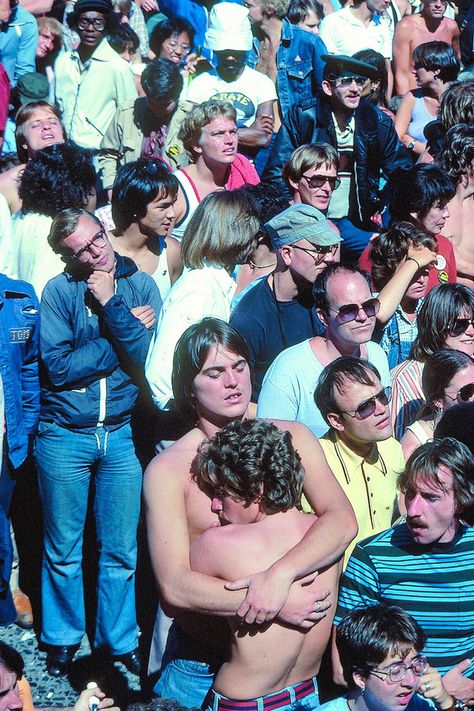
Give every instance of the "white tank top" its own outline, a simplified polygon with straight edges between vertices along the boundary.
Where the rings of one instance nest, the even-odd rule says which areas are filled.
[[[194,212],[201,201],[198,191],[194,183],[184,169],[178,169],[174,174],[178,180],[184,196],[186,204],[186,212],[179,224],[176,224],[171,235],[181,242],[185,229]]]

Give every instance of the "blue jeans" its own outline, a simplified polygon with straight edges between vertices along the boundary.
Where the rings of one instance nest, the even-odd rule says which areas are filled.
[[[158,681],[153,689],[154,694],[164,699],[174,699],[183,706],[187,708],[200,708],[212,686],[215,674],[220,666],[220,662],[217,658],[211,659],[213,650],[207,650],[205,645],[200,646],[197,642],[186,635],[174,621],[169,632],[165,651],[163,657],[161,673]]]
[[[3,455],[0,476],[0,625],[8,625],[15,621],[16,617],[16,612],[10,589],[9,582],[11,572],[13,553],[13,548],[11,538],[9,513],[14,487],[14,480],[11,474],[11,468],[5,451]],[[3,446],[6,447],[6,441]]]
[[[97,608],[93,646],[117,655],[129,652],[137,646],[137,631],[135,601],[135,576],[137,549],[136,531],[139,520],[142,471],[135,453],[130,424],[109,432],[102,426],[92,433],[83,433],[66,429],[54,423],[40,422],[35,451],[38,468],[40,493],[44,511],[44,551],[42,575],[42,642],[53,645],[78,645],[85,632],[85,609],[82,566],[83,537],[90,486],[94,487],[94,511],[99,555],[97,589]]]
[[[278,691],[264,696],[246,700],[234,700],[224,696],[213,690],[210,693],[203,708],[206,711],[219,711],[224,708],[230,711],[241,711],[247,709],[247,711],[264,711],[265,708],[278,709],[278,711],[312,711],[320,706],[316,676],[312,679],[286,687]],[[300,697],[301,692],[305,694]]]

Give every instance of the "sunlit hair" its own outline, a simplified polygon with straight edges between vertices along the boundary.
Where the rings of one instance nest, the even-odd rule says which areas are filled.
[[[409,169],[398,169],[391,175],[390,182],[392,190],[390,202],[390,212],[393,220],[413,222],[422,228],[424,219],[432,208],[437,204],[444,206],[454,197],[456,189],[452,179],[438,166],[434,164],[418,164]]]
[[[441,284],[430,290],[426,297],[417,317],[418,333],[413,343],[410,358],[424,363],[428,356],[437,351],[446,347],[446,340],[457,319],[465,314],[467,318],[474,318],[474,292],[471,288],[461,284]]]
[[[287,15],[290,3],[290,0],[260,0],[259,5],[263,10],[267,9],[270,7],[274,9],[275,13],[280,20]]]
[[[317,0],[291,0],[287,14],[287,19],[293,24],[297,25],[305,20],[307,14],[311,11],[315,13],[316,17],[321,21],[324,17],[324,6]]]
[[[62,211],[53,219],[48,237],[48,242],[53,251],[57,254],[64,255],[64,250],[62,246],[63,240],[76,231],[79,221],[82,216],[91,218],[96,222],[98,229],[102,229],[102,224],[94,214],[84,209],[71,208]]]
[[[199,145],[203,127],[207,125],[215,119],[222,116],[235,122],[237,118],[235,109],[230,102],[210,100],[194,106],[188,114],[184,117],[177,137],[182,141],[184,147],[194,162],[201,155],[195,151],[195,146]]]
[[[28,160],[28,149],[22,145],[25,141],[25,125],[30,120],[37,109],[47,110],[57,118],[61,126],[64,140],[66,139],[66,131],[58,108],[45,101],[41,100],[28,103],[20,108],[15,119],[16,124],[15,135],[16,144],[18,157],[21,163],[26,163]]]
[[[469,366],[473,364],[472,358],[467,354],[463,352],[445,348],[437,351],[428,356],[426,360],[422,375],[422,389],[427,408],[424,414],[435,411],[436,407],[435,403],[444,399],[446,391],[455,375],[464,370]]]
[[[441,99],[440,110],[439,117],[444,131],[448,131],[452,127],[458,124],[472,124],[474,121],[474,80],[470,80],[454,82],[445,90]]]
[[[410,222],[394,222],[386,232],[381,233],[379,237],[373,241],[370,256],[372,263],[372,277],[378,292],[382,289],[395,273],[400,262],[406,258],[408,251],[413,244],[418,246],[422,245],[436,252],[436,241],[433,235],[428,234],[417,226]]]
[[[440,467],[451,472],[453,484],[452,488],[458,517],[470,525],[474,525],[474,458],[468,447],[452,437],[445,438],[432,440],[418,447],[410,456],[403,471],[398,478],[398,486],[401,492],[407,496],[416,491],[417,483],[421,482],[433,488],[446,492],[446,486],[440,478]]]
[[[473,173],[474,149],[474,125],[460,124],[450,128],[446,135],[443,147],[438,157],[438,161],[441,169],[445,171],[453,181],[460,184],[464,177],[468,177]]]
[[[283,167],[282,172],[282,176],[287,186],[292,190],[294,189],[291,185],[290,181],[297,182],[301,179],[303,174],[309,169],[313,167],[318,168],[322,166],[328,168],[334,167],[338,172],[339,166],[339,157],[336,149],[328,143],[314,143],[300,146],[293,152],[288,160]]]
[[[452,46],[446,42],[440,41],[431,41],[418,45],[413,51],[413,58],[415,67],[421,67],[428,71],[439,71],[439,77],[441,81],[448,82],[456,80],[460,69],[460,62]]]
[[[48,66],[52,66],[54,63],[61,48],[62,40],[62,25],[58,20],[52,17],[38,17],[37,20],[39,32],[49,31],[53,40],[53,47],[50,53],[44,58],[37,57],[36,59],[37,65]]]
[[[232,421],[219,430],[213,438],[204,442],[199,449],[193,475],[200,488],[210,495],[219,491],[248,505],[258,500],[262,511],[268,514],[285,511],[300,504],[304,473],[299,455],[294,449],[290,433],[279,429],[271,423],[256,419],[247,419],[240,421]]]
[[[155,55],[159,57],[161,52],[163,43],[170,38],[177,38],[180,34],[187,33],[190,39],[191,47],[194,42],[195,30],[187,21],[179,17],[174,17],[172,18],[167,18],[156,25],[150,35],[150,48]]]
[[[187,328],[178,341],[174,353],[172,376],[172,388],[175,405],[182,416],[186,419],[191,421],[197,419],[197,410],[193,387],[194,379],[202,369],[211,349],[215,346],[222,348],[243,358],[248,364],[250,360],[248,348],[242,336],[232,326],[220,319],[207,317]]]
[[[236,265],[245,262],[253,249],[253,241],[259,229],[259,221],[255,213],[255,204],[243,191],[235,190],[233,191],[219,191],[210,194],[199,204],[186,227],[182,241],[181,254],[184,266],[191,269],[198,269],[208,265],[220,266],[232,270]]]
[[[341,413],[337,400],[337,393],[341,394],[351,388],[351,383],[357,383],[372,387],[380,378],[380,374],[376,367],[367,361],[356,357],[339,357],[326,366],[320,374],[314,396],[315,404],[325,421],[329,424],[328,417],[329,413]]]
[[[422,629],[415,619],[399,607],[382,604],[361,608],[357,608],[348,613],[338,625],[336,631],[336,643],[345,681],[351,690],[358,688],[354,681],[353,675],[358,672],[365,678],[390,655],[399,655],[402,660],[412,649],[419,653],[423,650],[426,641],[426,637]]]

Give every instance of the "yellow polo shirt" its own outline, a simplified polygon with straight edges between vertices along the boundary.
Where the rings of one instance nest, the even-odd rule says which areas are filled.
[[[352,551],[357,542],[390,527],[397,512],[397,489],[396,485],[398,474],[404,469],[405,463],[401,444],[393,437],[381,442],[375,443],[369,456],[364,458],[352,451],[339,437],[335,431],[331,431],[319,440],[331,469],[352,505],[359,528],[357,535],[345,551],[344,568]],[[302,504],[304,512],[311,512],[311,507],[303,496]]]

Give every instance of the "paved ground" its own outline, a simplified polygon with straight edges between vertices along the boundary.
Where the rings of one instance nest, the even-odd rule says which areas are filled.
[[[144,695],[140,691],[140,682],[138,678],[128,673],[123,665],[119,663],[104,662],[91,658],[89,645],[85,639],[73,663],[70,675],[57,679],[48,675],[45,664],[46,652],[38,650],[38,643],[34,630],[26,631],[13,624],[6,627],[0,627],[0,639],[11,645],[21,653],[25,662],[25,674],[31,686],[35,708],[48,707],[63,707],[72,706],[77,698],[79,691],[86,687],[88,681],[93,680],[124,709],[127,703],[142,699]]]

